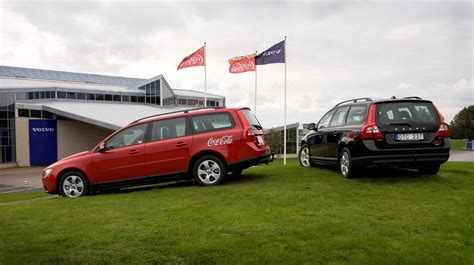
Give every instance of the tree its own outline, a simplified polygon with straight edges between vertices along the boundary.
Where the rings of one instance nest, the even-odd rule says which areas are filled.
[[[469,106],[465,107],[458,113],[454,117],[450,125],[452,138],[457,139],[474,139],[474,104]]]
[[[277,154],[282,153],[283,141],[282,132],[280,131],[274,131],[274,129],[271,129],[265,137],[265,139],[270,148],[271,151],[277,153]]]

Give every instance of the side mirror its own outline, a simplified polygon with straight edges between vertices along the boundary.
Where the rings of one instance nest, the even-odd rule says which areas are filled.
[[[317,131],[316,126],[316,124],[314,123],[309,123],[307,127],[310,131],[311,130]]]
[[[103,142],[99,145],[99,149],[98,147],[97,152],[104,153],[105,153],[106,149],[106,146],[104,142]]]

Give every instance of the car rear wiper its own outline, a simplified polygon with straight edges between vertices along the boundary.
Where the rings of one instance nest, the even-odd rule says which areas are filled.
[[[403,126],[403,125],[407,126],[412,127],[412,124],[407,122],[401,122],[397,123],[389,123],[389,125],[398,125]]]

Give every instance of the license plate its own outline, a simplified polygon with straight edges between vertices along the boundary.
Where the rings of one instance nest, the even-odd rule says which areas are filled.
[[[263,144],[263,140],[262,136],[258,135],[259,136],[256,136],[257,141],[259,145]]]
[[[398,141],[415,141],[424,140],[424,134],[422,133],[412,133],[410,134],[396,134],[395,136],[395,140]]]

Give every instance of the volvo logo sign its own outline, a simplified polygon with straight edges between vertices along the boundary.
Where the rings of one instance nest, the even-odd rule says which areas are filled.
[[[42,128],[32,128],[32,131],[37,132],[54,132],[54,128],[48,128],[44,127]]]

